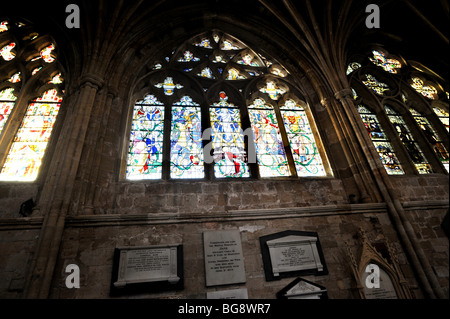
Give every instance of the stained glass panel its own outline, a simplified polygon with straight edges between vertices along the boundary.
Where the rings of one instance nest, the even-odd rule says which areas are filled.
[[[186,50],[183,55],[184,56],[180,58],[179,57],[178,62],[191,62],[191,61],[195,62],[201,60],[197,57],[195,57],[193,53],[188,50]]]
[[[246,156],[243,132],[242,133],[240,111],[235,105],[228,102],[228,98],[225,92],[220,92],[219,96],[220,100],[218,103],[214,103],[212,108],[210,108],[210,116],[212,132],[212,139],[215,162],[215,176],[219,178],[224,177],[250,177],[246,160]]]
[[[15,58],[15,53],[11,50],[17,45],[13,42],[12,42],[0,49],[0,54],[5,61],[9,61]]]
[[[290,145],[296,168],[298,176],[326,176],[326,174],[320,155],[318,151],[314,136],[309,123],[306,113],[302,107],[292,100],[288,100],[281,108],[281,112],[283,119],[287,135]]]
[[[201,111],[197,103],[193,102],[189,96],[184,96],[180,102],[176,103],[172,108],[171,137],[170,173],[171,178],[179,179],[182,178],[204,178],[204,165],[202,145]]]
[[[260,89],[261,92],[266,93],[267,93],[272,100],[277,100],[287,91],[284,89],[279,87],[276,83],[272,81],[268,81],[266,84],[266,86]]]
[[[40,51],[40,54],[43,60],[48,63],[51,63],[56,60],[51,56],[51,52],[55,49],[55,46],[52,44],[50,44],[50,45],[46,47]]]
[[[196,75],[203,77],[211,79],[212,79],[216,78],[214,77],[212,71],[209,67],[205,67],[207,68],[202,69],[200,73]]]
[[[169,95],[167,96],[173,95],[175,89],[179,89],[183,88],[183,85],[177,83],[177,84],[174,83],[172,77],[167,77],[162,83],[158,83],[154,86],[158,88],[163,88],[164,90],[165,95]]]
[[[448,173],[449,171],[449,155],[448,151],[445,146],[445,143],[440,139],[438,134],[433,128],[428,119],[423,116],[414,109],[410,109],[412,115],[417,123],[424,134],[428,142],[432,147],[434,151],[444,166]]]
[[[398,71],[396,70],[402,68],[401,62],[395,59],[388,59],[385,53],[375,50],[373,52],[372,50],[373,56],[374,57],[369,57],[369,60],[374,64],[382,68],[386,71],[390,73],[396,74]]]
[[[246,76],[242,75],[238,70],[234,68],[230,68],[228,71],[228,75],[226,79],[229,80],[237,80],[246,79]]]
[[[438,93],[435,87],[431,85],[425,85],[423,80],[420,79],[420,78],[414,77],[411,80],[410,84],[417,92],[430,99],[435,100],[438,98],[437,93]]]
[[[353,62],[349,64],[347,69],[346,74],[347,75],[351,74],[351,73],[360,68],[361,68],[361,64],[357,62]]]
[[[239,64],[245,65],[258,67],[259,66],[258,62],[256,62],[253,56],[249,54],[245,54],[236,62]]]
[[[126,174],[128,179],[160,179],[162,175],[163,139],[164,121],[164,105],[156,99],[153,95],[147,95],[143,100],[136,103],[134,108],[127,164],[127,172]]]
[[[13,93],[15,89],[11,88],[8,88],[1,91],[0,92],[0,134],[10,114],[14,107],[16,98]]]
[[[442,123],[443,123],[447,130],[448,132],[449,130],[449,113],[445,110],[442,108],[438,107],[434,107],[433,109],[436,114],[439,118]]]
[[[3,32],[7,31],[8,29],[8,22],[6,21],[2,21],[0,24],[0,33]]]
[[[291,176],[277,120],[275,112],[273,108],[262,100],[258,99],[253,102],[255,103],[249,106],[249,115],[254,137],[254,141],[256,149],[257,160],[259,165],[260,177],[270,177]]]
[[[366,129],[380,157],[382,163],[386,170],[389,175],[397,175],[404,174],[404,172],[389,140],[382,128],[375,114],[363,105],[358,105],[358,111]]]
[[[380,95],[385,95],[385,92],[389,90],[390,89],[388,85],[384,83],[378,81],[374,76],[370,74],[365,74],[367,81],[362,81],[367,87],[371,89],[376,93]]]
[[[40,165],[56,119],[62,99],[57,96],[57,91],[53,89],[45,92],[41,97],[29,104],[25,116],[19,129],[16,135],[4,165],[0,173],[0,180],[32,181],[36,179]]]
[[[400,139],[413,163],[420,174],[424,174],[433,173],[430,165],[427,161],[424,155],[416,141],[414,139],[409,129],[401,116],[392,108],[386,105],[385,106],[385,110],[388,115],[389,120],[393,125],[400,138]]]
[[[13,74],[9,80],[8,81],[12,83],[17,83],[21,81],[21,72],[16,72],[18,73]]]

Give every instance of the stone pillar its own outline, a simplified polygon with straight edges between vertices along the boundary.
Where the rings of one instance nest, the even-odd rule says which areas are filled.
[[[24,295],[27,298],[47,298],[48,296],[55,266],[58,256],[59,248],[64,229],[65,221],[71,200],[75,180],[94,102],[98,90],[104,82],[95,75],[86,75],[82,77],[77,99],[68,98],[70,102],[66,105],[68,109],[60,136],[57,143],[43,188],[38,199],[41,214],[44,215],[44,220],[35,252],[30,264]]]

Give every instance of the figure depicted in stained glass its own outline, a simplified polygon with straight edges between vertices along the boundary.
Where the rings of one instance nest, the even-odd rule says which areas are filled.
[[[55,88],[46,92],[40,97],[29,104],[26,114],[10,148],[7,158],[0,174],[0,180],[32,181],[36,179],[41,162],[57,116],[62,98],[58,97]]]
[[[127,179],[159,179],[162,175],[162,162],[163,142],[164,120],[164,105],[156,99],[153,95],[147,95],[143,100],[136,103],[134,108],[132,126],[131,132],[127,165]]]
[[[364,125],[380,157],[382,163],[386,170],[389,175],[394,175],[405,174],[402,168],[391,144],[388,138],[382,128],[378,120],[376,115],[370,110],[366,107],[362,105],[358,105],[358,111],[360,115]]]
[[[198,103],[193,102],[189,96],[184,96],[181,101],[176,103],[172,108],[171,137],[171,162],[170,169],[172,178],[204,178],[204,166],[202,144],[201,111]]]
[[[197,75],[205,78],[213,79],[216,78],[213,75],[212,71],[209,67],[205,67],[205,68],[201,70],[201,72]]]
[[[414,139],[402,117],[392,108],[389,106],[385,105],[385,109],[387,114],[390,121],[393,125],[397,133],[409,156],[413,162],[417,170],[422,174],[432,173],[431,166],[426,160],[419,146]]]
[[[249,177],[248,167],[246,161],[246,156],[243,132],[241,127],[240,112],[239,108],[228,102],[228,97],[224,91],[219,93],[219,102],[214,104],[210,110],[210,114],[212,133],[212,139],[215,162],[215,176],[219,178],[222,177]]]
[[[272,106],[268,105],[263,99],[256,99],[249,107],[249,113],[251,124],[253,131],[260,176],[263,177],[290,176],[290,172],[276,116],[275,112]]]
[[[287,91],[284,89],[279,87],[276,83],[272,81],[268,81],[266,84],[266,86],[260,89],[261,92],[266,93],[267,93],[272,100],[277,100]]]
[[[375,50],[372,51],[374,57],[369,57],[370,61],[376,65],[382,68],[386,71],[394,74],[398,73],[398,69],[402,68],[401,62],[396,59],[391,59],[387,58],[387,55],[383,52]]]
[[[179,84],[174,84],[173,79],[172,77],[167,77],[164,81],[163,83],[159,83],[155,85],[155,87],[164,89],[164,93],[169,96],[172,95],[173,95],[175,89],[179,89],[183,88],[183,85]]]
[[[188,50],[186,50],[183,55],[183,57],[178,59],[178,62],[195,62],[201,60],[197,57],[195,57],[193,53]]]

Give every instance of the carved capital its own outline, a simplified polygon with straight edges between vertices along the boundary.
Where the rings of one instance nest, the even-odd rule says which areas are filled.
[[[93,88],[98,89],[102,87],[104,83],[104,80],[95,74],[87,73],[82,76],[80,80],[80,87],[82,87],[89,86]]]
[[[353,93],[351,89],[344,89],[335,93],[335,97],[340,101],[342,101],[348,98],[351,99],[353,99]]]

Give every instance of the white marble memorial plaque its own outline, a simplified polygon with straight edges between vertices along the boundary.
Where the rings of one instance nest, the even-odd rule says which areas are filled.
[[[206,285],[210,286],[231,284],[240,283],[245,283],[246,279],[240,234],[239,230],[228,230],[224,231],[209,231],[203,233],[205,263]]]
[[[120,248],[120,255],[117,281],[113,285],[118,288],[126,286],[128,284],[167,281],[172,284],[177,283],[180,279],[177,275],[177,249],[178,245],[167,245],[163,246],[135,247]]]
[[[266,242],[269,249],[273,275],[275,277],[279,276],[281,272],[288,272],[312,269],[316,269],[321,272],[323,269],[316,243],[318,239],[315,237],[290,235],[290,236],[283,237]]]
[[[248,299],[248,292],[246,288],[241,288],[243,289],[234,289],[218,291],[211,292],[207,292],[207,299]]]

